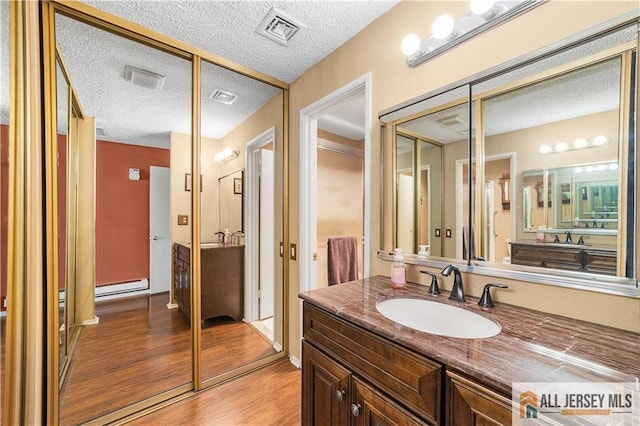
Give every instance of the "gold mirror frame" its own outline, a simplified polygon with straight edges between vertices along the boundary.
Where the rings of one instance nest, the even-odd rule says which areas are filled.
[[[27,164],[30,172],[34,172],[28,181],[16,169],[10,172],[17,190],[10,193],[10,206],[30,206],[22,211],[11,210],[9,220],[14,226],[46,209],[46,223],[33,222],[35,227],[42,226],[44,232],[34,234],[46,235],[46,294],[32,293],[26,289],[16,288],[9,296],[15,307],[7,322],[7,344],[14,349],[7,352],[7,365],[18,367],[7,379],[11,395],[22,395],[28,407],[16,400],[6,401],[4,407],[7,421],[32,418],[34,424],[41,407],[46,407],[47,424],[58,424],[59,354],[57,345],[48,345],[46,354],[35,349],[43,341],[58,341],[57,247],[52,242],[58,239],[55,193],[55,145],[51,142],[56,137],[55,120],[55,42],[53,34],[54,13],[61,13],[102,29],[113,32],[182,57],[193,59],[192,128],[200,129],[199,104],[199,71],[201,58],[281,89],[283,93],[283,120],[281,166],[277,182],[283,190],[279,217],[281,245],[288,245],[288,186],[286,178],[288,174],[288,84],[151,31],[83,4],[73,2],[43,1],[12,4],[12,18],[11,57],[16,76],[12,75],[12,92],[19,101],[23,99],[31,105],[27,108],[12,105],[12,112],[17,109],[37,111],[40,86],[45,87],[44,112],[46,127],[41,130],[47,143],[43,155],[45,167],[41,172],[46,174],[46,205],[39,200],[38,169],[40,150],[34,146],[32,158],[27,159],[28,152],[16,145],[28,134],[27,140],[40,140],[36,111],[27,118],[11,114],[12,147],[20,151],[14,164]],[[187,391],[198,391],[204,387],[220,383],[222,379],[204,384],[199,373],[199,322],[192,320],[193,348],[192,383],[123,408],[95,420],[105,422],[142,415],[154,405],[171,400]],[[38,238],[28,244],[10,235],[8,240],[16,242],[10,249],[8,276],[17,283],[29,283],[31,287],[45,280],[37,278],[38,265],[45,265],[44,258],[35,255],[25,267],[18,267],[18,259],[38,245]],[[281,302],[284,346],[282,352],[233,372],[241,374],[286,356],[288,352],[287,326],[288,260],[282,256],[277,262],[278,288],[283,296]],[[47,379],[41,390],[44,398],[37,397],[38,388],[27,388],[27,376],[38,371],[38,354],[20,362],[23,353],[43,354],[47,367]],[[30,328],[16,319],[25,312],[32,312],[39,304],[39,300],[48,307],[38,312],[48,312],[44,328],[35,324]],[[33,35],[40,32],[31,28],[42,25],[44,70],[42,86],[38,83],[39,74],[26,71],[39,69],[40,56]],[[192,233],[194,245],[200,243],[199,197],[192,197],[192,210],[194,214]],[[194,279],[194,287],[199,290],[199,254],[193,250],[191,275]],[[200,152],[200,132],[192,132],[191,145],[192,152]],[[199,174],[199,155],[193,155],[191,169],[194,176]],[[34,348],[18,336],[19,329],[33,340]],[[200,182],[194,179],[192,193],[199,193]],[[199,295],[197,290],[192,293],[192,301],[198,300]],[[32,65],[24,67],[16,66],[23,63]],[[46,332],[47,339],[40,338]],[[192,318],[199,317],[196,311]]]

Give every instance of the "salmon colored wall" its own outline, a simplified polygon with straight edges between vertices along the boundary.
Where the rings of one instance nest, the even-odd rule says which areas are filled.
[[[170,153],[169,149],[153,148],[101,141],[97,141],[96,158],[96,286],[104,285],[135,280],[149,277],[149,196],[150,186],[149,173],[151,165],[156,166],[169,167]],[[138,168],[141,172],[141,179],[137,181],[128,180],[128,168]]]
[[[0,311],[5,311],[4,303],[7,293],[7,284],[6,280],[7,266],[7,236],[8,226],[8,176],[9,160],[8,155],[9,133],[9,127],[5,125],[0,125]]]

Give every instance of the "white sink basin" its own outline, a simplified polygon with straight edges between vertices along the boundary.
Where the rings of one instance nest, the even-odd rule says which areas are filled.
[[[376,308],[381,314],[393,321],[417,330],[433,334],[450,337],[475,339],[496,336],[501,330],[501,326],[497,323],[482,316],[460,308],[445,304],[426,300],[407,298],[398,298],[381,301],[377,303]]]

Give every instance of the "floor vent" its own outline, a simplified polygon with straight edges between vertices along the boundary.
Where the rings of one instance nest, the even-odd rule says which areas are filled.
[[[300,29],[306,28],[306,25],[282,12],[275,8],[272,8],[256,30],[256,32],[282,45],[287,46],[292,38],[297,34]]]

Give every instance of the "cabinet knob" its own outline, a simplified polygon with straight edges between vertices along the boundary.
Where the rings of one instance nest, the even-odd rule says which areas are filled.
[[[351,411],[352,415],[356,417],[360,415],[361,404],[352,404],[351,407]]]
[[[343,390],[340,390],[336,391],[336,396],[338,401],[343,401],[345,395],[345,391]]]

